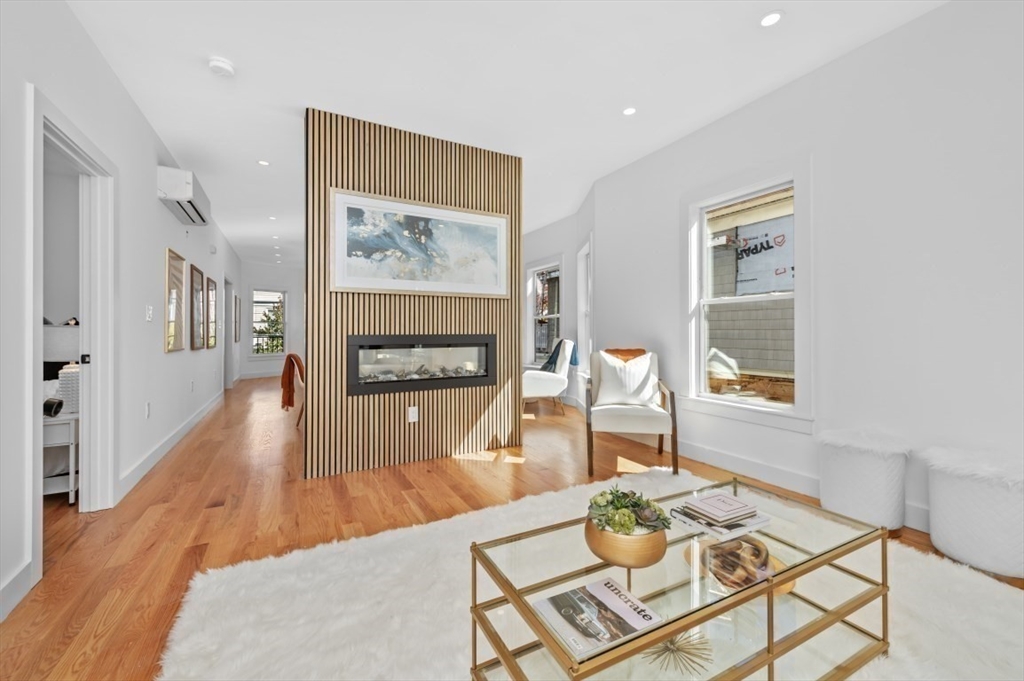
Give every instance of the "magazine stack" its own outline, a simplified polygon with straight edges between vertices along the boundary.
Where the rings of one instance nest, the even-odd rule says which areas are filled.
[[[689,529],[708,535],[713,538],[724,541],[738,537],[766,526],[770,521],[769,517],[757,512],[756,506],[747,503],[732,495],[725,493],[716,493],[686,500],[682,506],[671,509],[671,515]]]

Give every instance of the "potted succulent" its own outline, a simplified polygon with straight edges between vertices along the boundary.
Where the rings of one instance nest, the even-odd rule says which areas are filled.
[[[608,563],[622,567],[637,568],[647,567],[656,563],[664,556],[667,544],[665,530],[671,526],[671,520],[657,503],[633,491],[620,491],[617,486],[600,493],[590,499],[588,518],[585,524],[585,537],[588,546],[595,555]]]

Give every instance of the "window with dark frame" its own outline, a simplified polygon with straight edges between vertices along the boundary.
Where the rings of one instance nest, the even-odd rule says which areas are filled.
[[[252,355],[271,355],[284,353],[285,313],[284,307],[285,301],[285,296],[283,292],[260,290],[254,290],[252,304]]]
[[[535,270],[533,277],[533,310],[532,333],[535,363],[543,363],[548,359],[560,334],[560,266]]]

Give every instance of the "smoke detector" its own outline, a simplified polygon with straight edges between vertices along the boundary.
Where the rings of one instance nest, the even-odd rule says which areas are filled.
[[[208,65],[211,72],[217,76],[226,77],[232,77],[235,73],[235,68],[233,64],[230,60],[220,57],[212,57],[209,61]]]

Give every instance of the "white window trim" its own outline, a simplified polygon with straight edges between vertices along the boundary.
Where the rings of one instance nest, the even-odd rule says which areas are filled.
[[[813,297],[812,229],[810,155],[790,165],[791,171],[777,173],[766,179],[745,184],[735,183],[731,192],[725,182],[717,184],[718,191],[711,197],[689,205],[688,219],[689,281],[688,310],[689,384],[679,397],[679,407],[689,411],[802,433],[811,434],[813,429],[813,386],[812,363],[813,356],[811,314]],[[787,184],[794,186],[795,265],[798,272],[793,293],[743,296],[745,300],[794,298],[794,373],[796,386],[795,403],[791,405],[779,405],[744,401],[734,397],[702,393],[705,350],[700,307],[705,273],[706,232],[703,214],[709,208],[763,193]]]
[[[255,361],[270,361],[279,360],[287,355],[289,351],[287,340],[287,336],[289,325],[288,319],[289,315],[288,293],[284,290],[280,290],[275,287],[253,287],[249,292],[248,308],[249,330],[248,359]],[[278,293],[282,296],[282,303],[284,308],[282,333],[284,350],[279,353],[253,353],[252,315],[255,291]]]
[[[551,269],[559,269],[560,279],[564,273],[561,257],[555,260],[546,261],[541,264],[529,267],[526,272],[526,304],[524,305],[525,315],[524,329],[529,329],[529,333],[523,333],[523,362],[525,368],[539,368],[543,363],[536,361],[534,342],[533,327],[535,308],[535,291],[534,286],[535,276],[538,272]],[[562,294],[565,287],[559,286],[559,316],[561,326]]]

